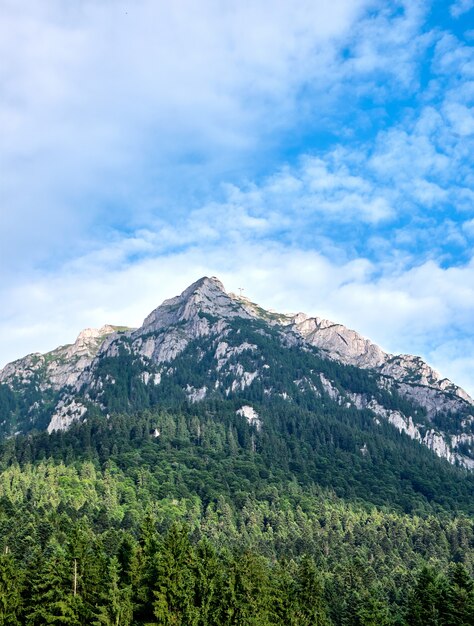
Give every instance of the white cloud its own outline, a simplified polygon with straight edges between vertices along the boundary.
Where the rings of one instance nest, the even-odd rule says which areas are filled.
[[[302,82],[327,78],[326,60],[333,57],[336,39],[346,34],[367,0],[336,0],[330,3],[303,1],[297,9],[281,0],[275,2],[229,3],[179,1],[171,3],[148,1],[105,3],[89,0],[74,5],[31,0],[21,3],[4,1],[0,29],[0,56],[5,60],[0,75],[0,133],[2,137],[0,164],[2,171],[0,249],[12,266],[66,255],[69,250],[79,254],[84,239],[97,238],[95,229],[102,224],[138,223],[167,209],[169,194],[178,203],[184,185],[191,190],[214,183],[215,174],[238,169],[255,157],[255,151],[265,137],[292,122],[298,90]]]
[[[449,372],[449,377],[460,386],[470,391],[470,395],[474,398],[474,387],[473,383],[474,373],[474,340],[465,338],[444,342],[433,350],[429,352],[429,358],[432,366],[439,371],[444,373]]]
[[[457,0],[451,5],[450,10],[451,14],[454,18],[458,18],[462,15],[474,8],[474,0]]]
[[[465,221],[462,226],[463,231],[471,238],[474,239],[474,219],[470,219],[470,220]]]
[[[346,324],[393,352],[418,353],[429,359],[446,375],[459,382],[460,363],[466,363],[461,382],[474,393],[474,372],[465,358],[462,336],[474,317],[474,262],[457,268],[444,269],[432,261],[402,272],[397,264],[386,267],[382,276],[379,269],[363,257],[344,262],[332,261],[320,253],[274,243],[242,241],[224,246],[210,245],[137,261],[133,265],[123,266],[110,256],[109,250],[65,268],[59,276],[35,275],[29,282],[3,293],[0,327],[0,342],[3,347],[2,362],[35,350],[44,351],[62,343],[73,341],[77,332],[85,326],[99,326],[105,323],[139,325],[145,316],[164,299],[174,295],[202,275],[218,275],[230,291],[243,287],[247,296],[267,307],[289,312],[301,310]],[[135,247],[137,243],[124,242],[124,247]]]
[[[445,107],[445,111],[447,118],[451,124],[455,133],[463,137],[474,134],[474,114],[471,109],[461,104],[457,103],[448,102]]]
[[[38,263],[59,263],[100,242],[109,227],[133,229],[169,212],[183,216],[201,195],[225,180],[241,182],[246,172],[262,171],[262,162],[292,128],[331,128],[342,136],[351,129],[341,128],[337,119],[357,112],[356,101],[369,93],[380,100],[390,96],[391,84],[401,91],[415,85],[418,57],[427,45],[427,35],[419,34],[425,11],[421,2],[396,2],[390,7],[375,0],[300,1],[298,9],[283,0],[220,4],[213,1],[160,3],[148,0],[108,3],[89,0],[74,5],[36,0],[21,3],[5,0],[0,28],[0,56],[7,60],[0,71],[0,119],[2,179],[0,217],[0,244],[3,280]],[[393,209],[385,198],[371,198],[361,206],[357,197],[345,211],[357,211],[370,222],[386,218]],[[327,211],[339,212],[328,200]]]
[[[425,2],[305,1],[296,7],[285,1],[243,3],[122,1],[107,3],[91,0],[79,3],[4,0],[0,30],[0,56],[8,61],[0,68],[1,191],[0,224],[1,285],[0,338],[3,362],[35,349],[45,350],[72,339],[82,327],[110,322],[137,325],[161,300],[178,292],[202,274],[217,274],[234,290],[243,285],[248,296],[279,310],[301,309],[351,325],[392,351],[419,352],[436,360],[442,372],[455,378],[466,367],[462,380],[474,392],[472,363],[462,355],[462,337],[472,337],[474,275],[467,240],[473,236],[472,107],[474,95],[472,50],[451,35],[425,29]],[[301,147],[314,129],[339,135],[341,146],[315,150]],[[428,47],[436,44],[430,83],[424,92],[419,93],[420,67]],[[463,260],[449,268],[442,248],[448,244],[463,247]],[[292,144],[294,132],[299,154],[282,165],[279,142]],[[409,103],[394,122],[386,118],[385,103]]]
[[[351,75],[357,74],[364,75],[368,81],[362,89],[384,91],[380,81],[372,81],[371,77],[383,75],[395,77],[397,86],[402,92],[408,88],[413,88],[418,82],[417,74],[418,59],[420,55],[432,41],[432,32],[421,32],[421,27],[425,19],[427,10],[426,3],[415,0],[401,1],[390,3],[381,3],[380,10],[365,20],[355,24],[354,41],[349,61],[344,67],[344,71]],[[390,89],[392,85],[390,81],[385,88]]]

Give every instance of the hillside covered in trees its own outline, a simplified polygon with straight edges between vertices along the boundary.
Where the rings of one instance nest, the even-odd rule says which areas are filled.
[[[90,330],[74,343],[44,355],[32,355],[3,369],[0,393],[0,625],[86,624],[120,626],[472,626],[474,619],[474,473],[470,470],[474,408],[468,395],[417,359],[390,357],[349,330],[322,325],[323,339],[349,348],[340,358],[301,334],[290,319],[266,312],[225,293],[216,279],[204,279],[154,311],[137,331],[108,327],[106,335]],[[358,362],[366,358],[382,358],[380,368]]]
[[[410,488],[381,491],[362,477],[371,475],[362,465],[370,461],[340,448],[322,454],[322,448],[296,460],[290,454],[296,438],[281,439],[267,455],[276,461],[272,464],[258,449],[272,445],[246,424],[217,419],[218,407],[203,406],[200,415],[190,409],[177,415],[166,412],[145,411],[139,415],[119,415],[108,420],[98,416],[63,433],[37,435],[7,440],[1,449],[0,506],[0,616],[3,624],[64,624],[299,625],[472,624],[474,616],[474,523],[470,514],[472,478],[445,463],[446,493],[452,498],[443,505],[435,495],[440,486],[429,463],[430,453],[424,449],[420,465],[426,462],[426,474],[419,477],[420,489]],[[308,460],[315,454],[333,482],[333,489],[309,478],[316,471]],[[400,470],[394,451],[381,475],[382,481],[394,480]]]

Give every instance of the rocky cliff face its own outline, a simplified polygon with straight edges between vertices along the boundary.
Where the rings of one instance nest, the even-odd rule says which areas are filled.
[[[29,384],[33,379],[37,378],[40,391],[49,388],[59,390],[64,387],[75,387],[79,378],[86,368],[89,367],[106,337],[113,335],[122,327],[105,325],[99,329],[87,328],[80,332],[74,344],[62,346],[46,354],[35,353],[6,365],[0,372],[0,382],[12,386]]]
[[[358,367],[378,371],[385,379],[381,378],[381,383],[388,387],[396,385],[402,394],[424,407],[432,415],[440,411],[454,411],[466,404],[474,406],[474,402],[466,392],[441,375],[423,361],[420,357],[409,355],[393,355],[385,352],[378,346],[354,331],[334,322],[318,318],[310,318],[301,313],[288,320],[289,327],[303,337],[305,341],[325,352],[328,358]]]
[[[195,282],[180,295],[165,301],[146,318],[141,328],[136,331],[137,335],[159,332],[179,323],[189,322],[198,330],[202,325],[195,326],[196,321],[207,319],[205,315],[222,319],[229,319],[237,317],[249,319],[253,315],[234,297],[226,293],[223,284],[215,277],[209,278],[205,277]]]
[[[269,312],[241,297],[226,293],[221,282],[215,278],[202,278],[176,297],[167,300],[147,317],[141,327],[135,330],[110,326],[82,331],[73,345],[61,347],[45,355],[33,354],[8,365],[0,373],[0,382],[20,394],[33,387],[39,392],[54,392],[56,399],[49,418],[48,431],[67,428],[73,420],[83,419],[91,402],[107,412],[107,391],[118,383],[117,378],[127,369],[158,397],[165,380],[177,375],[184,395],[189,402],[199,402],[217,393],[227,397],[244,392],[259,384],[266,398],[275,397],[291,403],[297,400],[296,394],[309,394],[316,398],[324,397],[339,405],[372,411],[375,420],[384,420],[451,462],[474,468],[474,402],[465,391],[441,376],[418,357],[407,355],[391,355],[356,332],[336,323],[302,314],[291,316]],[[255,325],[257,336],[270,336],[282,349],[312,351],[324,359],[370,372],[380,392],[345,389],[323,374],[319,375],[312,370],[283,390],[272,383],[271,368],[256,342],[247,339],[244,331],[246,323]],[[242,415],[262,428],[262,423],[253,406],[242,404]],[[208,368],[199,381],[193,379],[193,363],[199,363],[207,358]],[[392,409],[391,396],[406,399],[402,409]],[[105,370],[106,363],[116,363],[115,369]],[[183,373],[185,367],[190,368],[187,381]],[[186,366],[180,359],[187,357]]]

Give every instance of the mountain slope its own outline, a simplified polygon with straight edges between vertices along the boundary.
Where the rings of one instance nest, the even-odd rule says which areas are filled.
[[[242,400],[236,408],[251,426],[266,429],[260,413],[263,406],[268,411],[283,402],[291,412],[292,407],[303,406],[310,411],[322,413],[326,405],[340,412],[346,410],[369,411],[375,425],[385,421],[451,462],[474,468],[473,442],[474,402],[466,392],[438,374],[418,357],[387,354],[373,343],[341,325],[300,314],[293,316],[269,312],[241,297],[226,293],[222,284],[215,278],[202,278],[176,297],[166,301],[149,315],[138,330],[107,326],[97,331],[84,331],[73,346],[60,348],[46,355],[31,355],[6,366],[0,373],[0,405],[2,428],[5,434],[47,428],[49,432],[67,428],[73,421],[83,419],[94,406],[104,414],[120,411],[132,411],[155,406],[173,406],[211,401]]]

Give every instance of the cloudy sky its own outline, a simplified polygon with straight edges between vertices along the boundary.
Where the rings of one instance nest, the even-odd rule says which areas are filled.
[[[474,395],[474,112],[474,0],[301,0],[297,3],[286,0],[172,0],[0,0],[0,366],[31,351],[45,351],[73,340],[81,328],[111,323],[138,325],[153,308],[203,275],[217,275],[231,291],[243,287],[245,295],[265,306],[288,312],[300,310],[344,323],[376,341],[388,351],[419,354]]]

